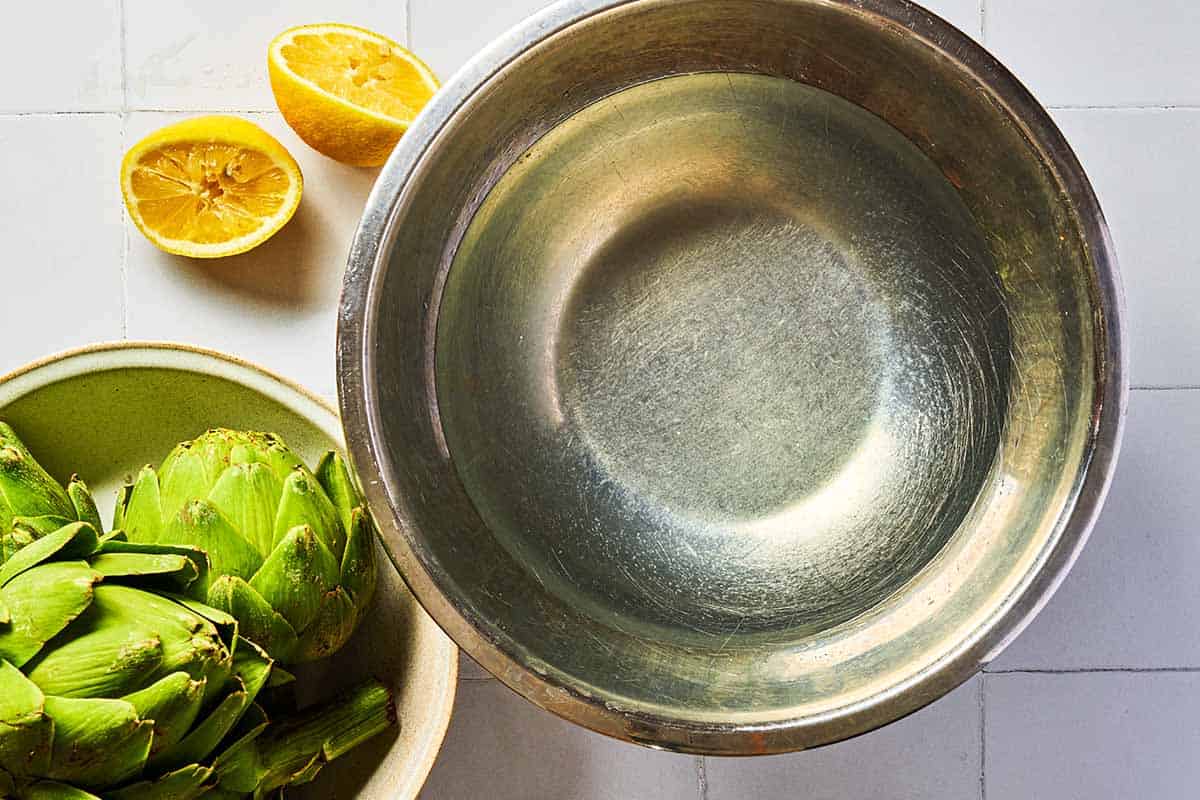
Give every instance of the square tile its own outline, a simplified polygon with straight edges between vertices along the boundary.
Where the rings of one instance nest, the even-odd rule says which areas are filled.
[[[698,758],[662,753],[612,740],[562,720],[524,700],[496,680],[460,682],[454,715],[442,751],[420,796],[422,800],[463,800],[470,797],[494,800],[699,800]]]
[[[505,2],[485,3],[448,2],[444,0],[409,0],[411,7],[411,48],[426,62],[443,81],[449,79],[454,72],[497,37],[524,19],[551,4],[551,0],[509,0]]]
[[[707,800],[792,800],[797,797],[806,800],[973,800],[979,796],[981,752],[980,727],[980,678],[975,678],[919,712],[881,729],[841,743],[796,754],[748,759],[706,758]]]
[[[1196,78],[1196,66],[1200,59],[1200,5],[1191,0],[1141,0],[1137,2],[1096,2],[1092,0],[985,0],[984,43],[1029,87],[1042,103],[1050,105],[1169,105],[1200,104],[1200,82]]]
[[[279,33],[294,25],[333,21],[363,26],[404,44],[407,34],[406,0],[379,3],[372,0],[346,0],[333,6],[320,0],[255,0],[206,0],[203,4],[189,0],[125,0],[128,103],[134,109],[274,110],[275,106],[268,82],[266,62],[268,43]]]
[[[459,657],[459,676],[460,680],[494,680],[493,676],[477,662],[467,654],[466,650],[460,650]]]
[[[1196,536],[1195,520],[1200,517],[1200,493],[1194,490],[1200,470],[1200,391],[1133,391],[1124,442],[1110,494],[1097,525],[1079,559],[1054,597],[1030,625],[989,668],[993,670],[1200,666],[1200,648],[1195,609],[1200,608],[1200,537]]]
[[[942,17],[975,39],[980,39],[981,33],[981,17],[980,0],[925,0],[920,4]]]
[[[122,103],[120,25],[120,0],[89,0],[71,4],[69,10],[62,3],[34,2],[5,4],[6,34],[4,45],[0,50],[0,74],[6,76],[0,96],[0,111],[80,111],[119,110]]]
[[[985,680],[986,716],[986,796],[988,800],[1111,800],[1193,798],[1200,780],[1200,724],[1200,675],[1177,673],[1136,674],[1124,673],[1092,673],[1063,675],[988,675]]]
[[[123,300],[122,281],[122,208],[118,185],[118,167],[121,155],[121,119],[115,114],[0,116],[0,183],[9,190],[0,194],[0,234],[7,248],[4,271],[5,308],[0,329],[6,333],[0,355],[0,374],[59,350],[122,337]]]
[[[197,260],[162,253],[129,224],[128,285],[128,334],[130,338],[163,338],[219,349],[271,368],[330,398],[336,395],[335,349],[337,308],[342,278],[350,243],[376,171],[345,166],[319,155],[302,143],[276,113],[246,115],[279,139],[298,160],[306,183],[298,211],[289,223],[271,239],[248,253],[223,259]],[[156,128],[187,116],[183,114],[135,113],[129,119],[126,140],[130,144]]]
[[[1131,350],[1131,378],[1134,386],[1200,385],[1200,313],[1200,228],[1195,222],[1193,189],[1200,181],[1200,154],[1195,145],[1200,136],[1200,110],[1163,110],[1059,110],[1055,115],[1094,184],[1111,229],[1126,289]]]

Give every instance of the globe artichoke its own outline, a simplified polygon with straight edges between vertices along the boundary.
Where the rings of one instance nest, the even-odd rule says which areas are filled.
[[[146,466],[118,499],[114,528],[124,530],[130,541],[196,547],[208,552],[209,566],[188,591],[191,597],[233,615],[240,623],[242,633],[283,664],[314,660],[331,654],[346,642],[370,604],[376,585],[375,528],[343,458],[332,451],[323,457],[314,475],[277,435],[216,429],[175,447],[158,470]]]
[[[0,569],[0,796],[28,800],[177,800],[261,797],[276,787],[310,781],[325,763],[387,727],[394,717],[387,690],[373,682],[327,708],[297,719],[270,723],[255,699],[263,687],[289,679],[260,648],[238,636],[236,621],[225,613],[163,590],[184,590],[201,577],[201,552],[188,547],[128,543],[117,533],[101,539],[90,524],[76,522],[20,548]]]
[[[95,504],[85,484],[73,476],[65,489],[40,465],[8,424],[0,421],[0,565],[4,564],[13,553],[42,535],[73,521],[85,521],[100,531],[101,525]]]
[[[194,552],[185,548],[134,546],[115,538],[101,539],[89,523],[73,523],[22,548],[0,569],[0,783],[8,783],[12,794],[31,797],[51,796],[51,790],[75,797],[92,790],[115,798],[126,796],[120,791],[110,791],[150,773],[193,792],[211,782],[212,770],[202,762],[248,712],[271,672],[271,662],[264,652],[236,636],[236,622],[223,612],[138,589],[129,582],[145,582],[183,589],[197,574]],[[75,795],[55,786],[75,787]]]

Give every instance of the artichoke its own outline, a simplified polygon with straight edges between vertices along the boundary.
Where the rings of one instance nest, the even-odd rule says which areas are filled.
[[[73,476],[65,489],[39,464],[11,427],[0,421],[0,565],[4,564],[13,553],[44,534],[58,529],[72,521],[89,522],[97,531],[102,528],[94,502],[85,484]]]
[[[128,543],[117,533],[101,539],[89,523],[73,523],[20,549],[0,569],[0,796],[28,800],[177,800],[261,797],[277,787],[309,781],[325,763],[389,726],[395,717],[386,688],[372,682],[331,706],[300,718],[271,723],[254,699],[264,687],[290,680],[261,649],[237,635],[237,622],[228,615],[165,590],[183,590],[200,578],[199,551],[185,547]]]
[[[216,429],[175,447],[157,471],[148,466],[120,493],[113,528],[124,530],[131,542],[197,547],[208,553],[209,566],[189,590],[190,597],[226,612],[239,620],[241,632],[284,665],[313,660],[332,654],[346,642],[370,604],[376,586],[375,528],[343,458],[332,451],[323,457],[314,475],[277,435]]]
[[[177,789],[172,796],[191,796],[212,783],[213,772],[203,761],[251,710],[254,699],[271,674],[272,662],[261,650],[236,636],[236,622],[221,611],[136,588],[137,582],[181,589],[197,577],[196,553],[182,548],[131,545],[116,538],[100,539],[90,524],[76,522],[17,551],[0,570],[0,779],[17,797],[90,796],[79,791],[104,791],[107,798],[133,796],[118,790],[123,785],[153,774]]]

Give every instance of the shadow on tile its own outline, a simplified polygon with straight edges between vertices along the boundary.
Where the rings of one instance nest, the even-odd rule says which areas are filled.
[[[794,754],[744,759],[706,758],[707,800],[977,800],[980,786],[981,745],[980,680],[977,676],[932,704],[903,719],[875,731],[841,743]]]
[[[611,740],[566,722],[532,705],[496,680],[460,682],[454,717],[444,746],[420,800],[461,800],[481,797],[490,800],[698,800],[697,758],[658,752]]]
[[[280,307],[302,311],[327,306],[339,291],[344,263],[328,263],[318,257],[320,241],[329,235],[330,224],[316,205],[302,201],[293,218],[267,242],[246,253],[221,259],[197,259],[173,257],[181,269],[186,270],[193,281],[221,286],[255,301]]]

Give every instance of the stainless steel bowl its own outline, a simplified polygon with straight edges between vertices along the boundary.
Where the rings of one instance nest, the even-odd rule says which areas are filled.
[[[592,729],[642,744],[698,753],[749,754],[800,749],[848,737],[898,718],[952,689],[993,657],[1047,599],[1080,549],[1104,496],[1120,434],[1125,397],[1119,280],[1103,217],[1079,164],[1045,112],[1003,67],[949,24],[903,0],[578,0],[558,4],[509,33],[454,77],[404,138],[373,190],[349,262],[340,326],[341,398],[347,437],[398,566],[432,616],[479,662],[533,702]]]

